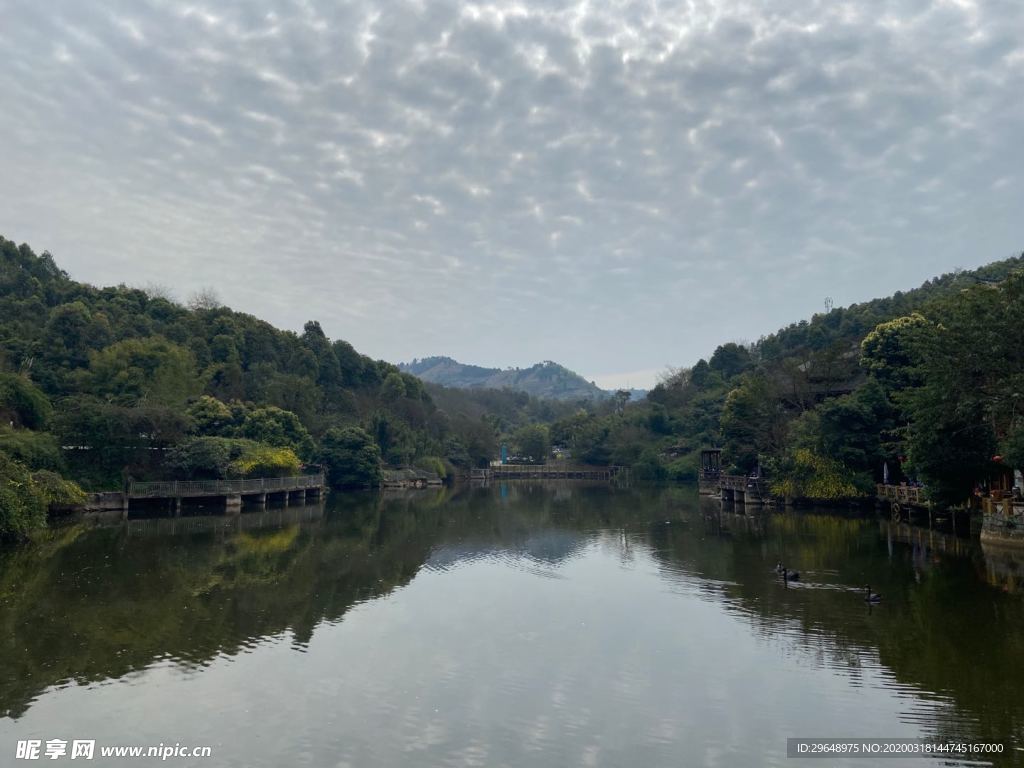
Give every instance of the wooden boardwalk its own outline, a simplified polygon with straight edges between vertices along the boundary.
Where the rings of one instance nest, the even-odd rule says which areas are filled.
[[[617,466],[561,466],[557,464],[547,465],[515,465],[507,464],[471,470],[470,479],[476,481],[507,480],[587,480],[610,481],[626,477],[629,469]]]
[[[322,489],[325,484],[323,474],[284,477],[226,480],[129,482],[127,496],[131,499],[160,498],[186,498],[232,496],[248,496]]]
[[[87,510],[98,511],[111,511],[120,510],[123,519],[127,519],[130,508],[145,503],[165,503],[178,517],[184,500],[199,500],[222,504],[228,513],[239,511],[244,501],[264,507],[269,499],[275,499],[286,504],[293,500],[304,502],[307,498],[321,496],[326,487],[326,476],[322,473],[285,477],[220,480],[167,481],[144,482],[129,480],[123,492],[93,494],[86,506]]]
[[[929,507],[930,503],[923,488],[903,485],[894,485],[876,484],[876,495],[878,500],[890,503],[894,511],[899,511],[900,508],[918,507],[923,508]]]
[[[721,475],[719,479],[719,487],[722,500],[739,504],[768,504],[773,502],[767,483],[764,479],[747,477],[742,475]]]

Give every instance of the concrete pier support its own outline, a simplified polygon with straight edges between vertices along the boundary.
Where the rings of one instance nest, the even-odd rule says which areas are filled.
[[[119,511],[123,521],[128,521],[131,502],[137,502],[137,514],[142,512],[176,518],[181,516],[185,500],[206,506],[222,501],[227,514],[238,514],[245,505],[265,508],[269,500],[280,501],[284,507],[296,502],[307,504],[310,499],[320,497],[323,492],[324,474],[289,477],[181,481],[177,480],[138,482],[127,478],[123,491],[90,494],[86,508],[90,510],[108,510],[116,515]]]

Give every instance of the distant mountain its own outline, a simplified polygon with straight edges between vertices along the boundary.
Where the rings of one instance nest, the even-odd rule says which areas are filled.
[[[609,392],[601,389],[581,376],[554,362],[546,361],[527,368],[504,369],[488,368],[460,363],[449,357],[435,356],[398,365],[400,369],[425,381],[455,388],[472,389],[510,389],[525,392],[535,397],[559,400],[601,400],[610,396]]]

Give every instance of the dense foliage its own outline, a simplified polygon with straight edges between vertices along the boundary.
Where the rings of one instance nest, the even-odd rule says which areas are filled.
[[[52,505],[69,505],[79,503],[84,499],[84,495],[77,485],[65,480],[54,472],[43,470],[32,472],[24,465],[0,451],[0,540],[25,537],[35,530],[45,525],[48,508]]]
[[[727,467],[740,472],[766,472],[789,494],[833,498],[865,493],[887,468],[894,479],[920,478],[939,501],[956,504],[989,476],[1024,465],[1024,357],[1019,330],[1024,326],[1024,256],[979,269],[942,276],[914,291],[821,314],[748,345],[723,343],[708,360],[668,373],[643,402],[630,405],[628,391],[598,402],[540,400],[512,390],[457,390],[425,383],[390,364],[363,356],[342,340],[330,340],[316,321],[306,322],[302,334],[280,330],[204,295],[185,308],[160,292],[121,287],[97,288],[72,280],[45,254],[0,238],[0,449],[6,480],[0,535],[23,535],[40,521],[30,502],[10,502],[10,490],[37,478],[72,478],[88,489],[116,488],[131,477],[222,477],[301,472],[301,462],[319,462],[337,488],[378,484],[383,466],[427,468],[442,477],[496,458],[502,443],[526,461],[546,461],[553,445],[585,463],[631,465],[638,479],[694,480],[701,447],[722,446]]]
[[[630,464],[647,477],[692,480],[697,476],[701,447],[722,446],[727,470],[768,475],[786,496],[837,499],[867,494],[888,468],[891,481],[920,480],[938,502],[955,505],[968,497],[976,484],[1024,465],[1024,279],[1024,256],[933,279],[917,290],[821,314],[749,345],[725,344],[690,368],[670,371],[644,401],[619,412],[582,412],[555,421],[550,428],[554,444],[567,446],[584,461]]]
[[[177,477],[184,479],[222,479],[252,477],[273,477],[296,475],[301,467],[300,459],[290,447],[270,445],[242,438],[204,436],[189,438],[167,450],[164,465],[165,470]]]
[[[366,431],[357,427],[332,428],[324,435],[320,451],[320,459],[327,472],[329,482],[335,488],[372,487],[378,485],[381,479],[380,458],[380,451],[373,439]]]
[[[448,470],[483,465],[497,455],[500,436],[537,421],[553,420],[576,406],[544,403],[521,393],[489,391],[461,392],[428,385],[388,363],[360,355],[346,341],[329,339],[316,321],[307,322],[301,334],[280,330],[254,317],[222,306],[209,291],[183,307],[158,290],[147,291],[123,286],[98,288],[69,279],[49,255],[0,239],[0,455],[27,471],[60,472],[94,490],[119,488],[128,474],[135,478],[247,476],[301,471],[301,461],[323,461],[338,487],[379,482],[381,462],[397,466],[426,465]],[[38,515],[15,509],[0,528],[19,535],[39,522]]]

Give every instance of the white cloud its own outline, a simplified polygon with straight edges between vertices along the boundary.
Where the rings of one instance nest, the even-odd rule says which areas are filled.
[[[524,0],[515,4],[435,2],[273,3],[263,10],[237,0],[206,4],[107,2],[103,6],[68,1],[17,6],[6,13],[0,91],[7,117],[0,126],[0,160],[10,194],[0,210],[0,233],[52,250],[76,275],[94,282],[168,283],[182,296],[199,285],[218,284],[225,299],[291,328],[317,316],[328,331],[377,356],[400,360],[444,350],[481,364],[524,364],[551,357],[580,370],[627,370],[650,380],[655,362],[690,363],[730,337],[752,338],[818,309],[825,294],[842,303],[905,288],[949,267],[1000,258],[1021,247],[1019,212],[1024,124],[1024,52],[1014,31],[1024,27],[1024,7],[1010,0],[987,3],[893,0],[872,5],[734,0],[658,4],[628,0],[600,3]]]

